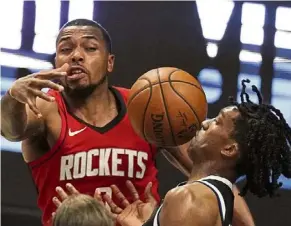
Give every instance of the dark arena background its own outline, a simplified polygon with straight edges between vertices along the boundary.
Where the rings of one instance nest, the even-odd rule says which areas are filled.
[[[227,105],[228,96],[233,95],[238,97],[241,88],[240,81],[244,78],[249,78],[261,91],[266,102],[271,103],[282,111],[289,124],[291,124],[291,2],[255,2],[212,0],[204,0],[193,2],[94,2],[89,0],[77,1],[43,0],[28,1],[18,0],[4,1],[1,7],[2,24],[1,45],[1,97],[5,93],[15,79],[36,71],[52,68],[55,49],[55,39],[60,27],[69,20],[77,18],[93,19],[101,23],[111,34],[113,42],[113,51],[116,55],[116,66],[114,72],[110,77],[110,84],[130,87],[139,76],[150,69],[163,66],[171,66],[180,68],[198,77],[206,93],[209,105],[209,117],[216,115],[219,109]],[[2,188],[2,226],[34,225],[40,225],[40,213],[36,204],[36,192],[28,169],[21,156],[20,143],[10,143],[1,136]],[[259,199],[249,194],[245,197],[258,226],[291,225],[291,181],[281,177],[284,186],[279,190],[279,197]],[[171,188],[185,179],[179,172],[169,165],[162,156],[158,156],[157,162],[159,170],[160,192],[162,196]]]

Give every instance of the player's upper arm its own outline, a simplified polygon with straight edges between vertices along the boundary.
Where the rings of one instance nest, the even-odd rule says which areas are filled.
[[[32,136],[33,135],[44,135],[44,134],[46,130],[46,121],[48,114],[52,113],[53,111],[57,110],[56,103],[52,102],[52,103],[39,98],[37,98],[36,103],[37,107],[41,113],[42,114],[42,118],[37,118],[37,116],[32,112],[28,106],[27,104],[26,106],[27,120],[27,126],[25,130],[24,138],[28,138]]]
[[[169,192],[168,193],[165,198],[164,203],[159,216],[159,221],[161,226],[202,226],[212,226],[216,224],[218,216],[217,208],[215,208],[215,202],[212,202],[212,199],[209,199],[197,196],[187,188],[179,188]]]

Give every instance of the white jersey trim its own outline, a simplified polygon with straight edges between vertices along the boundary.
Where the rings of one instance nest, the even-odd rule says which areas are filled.
[[[223,221],[225,220],[226,208],[225,202],[223,197],[221,193],[216,187],[217,186],[215,186],[210,183],[206,181],[201,180],[200,182],[204,184],[212,189],[213,189],[214,192],[218,195],[219,201],[220,206],[221,206]]]
[[[198,180],[196,181],[201,181],[209,179],[217,180],[220,181],[225,184],[232,190],[233,186],[233,184],[227,179],[219,176],[211,175],[206,177],[205,177]]]
[[[163,205],[162,203],[161,205],[156,212],[155,219],[154,217],[154,222],[153,226],[159,226],[158,219],[159,214],[161,209]]]

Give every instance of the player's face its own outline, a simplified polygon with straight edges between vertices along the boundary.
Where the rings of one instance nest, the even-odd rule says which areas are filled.
[[[193,159],[197,158],[202,160],[203,159],[209,159],[207,160],[216,159],[222,157],[222,155],[226,155],[233,156],[237,155],[237,145],[235,141],[230,138],[230,136],[234,128],[234,123],[235,119],[240,115],[239,110],[235,106],[231,106],[221,110],[219,114],[215,118],[204,121],[202,124],[201,130],[198,131],[196,135],[192,140],[190,147],[191,154]]]
[[[101,31],[97,28],[89,26],[69,26],[71,27],[64,28],[59,37],[56,50],[56,67],[59,67],[66,63],[70,64],[70,68],[68,72],[68,76],[60,82],[64,85],[66,91],[82,90],[91,87],[97,86],[108,72],[112,72],[114,63],[114,55],[109,54]]]

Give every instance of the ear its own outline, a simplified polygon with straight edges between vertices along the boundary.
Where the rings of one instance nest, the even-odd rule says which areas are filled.
[[[225,146],[224,147],[221,151],[221,153],[224,157],[229,158],[234,158],[238,156],[239,155],[238,144],[236,143],[231,143],[233,144],[229,144]]]
[[[115,55],[111,54],[108,56],[108,68],[107,66],[108,70],[107,68],[108,72],[112,72],[114,67]]]

